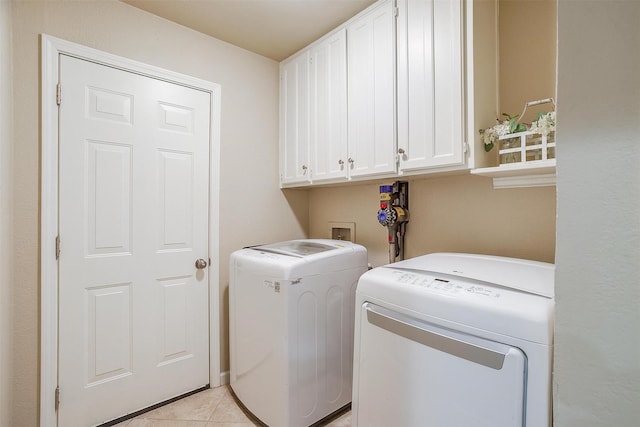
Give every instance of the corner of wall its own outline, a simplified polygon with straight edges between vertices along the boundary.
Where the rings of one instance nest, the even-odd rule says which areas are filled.
[[[12,44],[12,2],[2,1],[0,5],[0,154],[0,344],[0,400],[0,425],[13,425],[12,414],[12,385],[13,381],[12,348],[13,325],[12,320],[12,223],[12,107],[12,69],[11,64]]]
[[[638,335],[640,290],[640,244],[640,183],[637,166],[640,162],[640,127],[637,119],[640,115],[640,55],[637,47],[640,42],[640,2],[582,2],[558,1],[558,125],[557,132],[558,210],[556,248],[556,312],[554,346],[554,427],[591,426],[638,426],[640,394],[640,340]]]

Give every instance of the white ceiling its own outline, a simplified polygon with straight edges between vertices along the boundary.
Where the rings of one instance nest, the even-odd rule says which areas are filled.
[[[281,61],[310,43],[372,4],[376,0],[121,0],[126,3],[166,19],[275,60]]]

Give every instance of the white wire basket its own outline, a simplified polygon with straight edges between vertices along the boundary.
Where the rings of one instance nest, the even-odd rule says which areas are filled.
[[[551,159],[555,159],[555,130],[549,132],[544,134],[529,130],[521,132],[503,135],[499,137],[499,160],[500,166],[540,161],[546,161]],[[522,119],[528,107],[548,103],[552,103],[555,110],[555,105],[552,98],[542,100],[527,102],[519,119]]]

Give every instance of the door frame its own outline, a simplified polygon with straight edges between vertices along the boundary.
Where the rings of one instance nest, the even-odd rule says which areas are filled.
[[[42,34],[41,39],[41,142],[40,237],[40,414],[40,426],[57,426],[56,391],[58,384],[58,262],[56,255],[57,247],[59,202],[58,198],[59,126],[56,96],[59,77],[59,55],[63,54],[118,69],[211,93],[209,197],[209,256],[211,260],[209,275],[209,381],[212,388],[221,385],[219,282],[220,265],[219,252],[219,203],[221,85],[104,52],[78,44]]]

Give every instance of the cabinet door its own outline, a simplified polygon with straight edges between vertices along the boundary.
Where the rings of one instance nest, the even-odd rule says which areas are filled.
[[[311,139],[312,177],[313,181],[347,177],[347,94],[346,37],[346,30],[342,29],[324,40],[311,49],[310,74],[311,101],[310,105]]]
[[[392,1],[386,1],[350,23],[347,27],[348,77],[348,106],[349,170],[350,176],[372,175],[382,173],[396,172],[395,151],[395,24],[394,7]]]
[[[463,17],[462,0],[398,0],[398,149],[401,171],[464,164],[463,88],[463,62],[462,27]]]
[[[281,65],[280,88],[280,162],[281,184],[305,182],[309,180],[310,173],[309,164],[309,52],[305,51]]]

